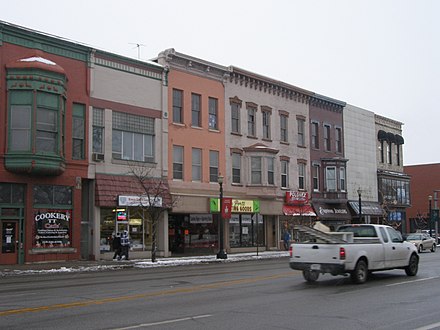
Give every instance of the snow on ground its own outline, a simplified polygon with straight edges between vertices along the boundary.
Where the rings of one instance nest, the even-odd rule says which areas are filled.
[[[144,268],[167,267],[186,265],[210,263],[223,263],[250,260],[271,259],[275,258],[288,257],[289,253],[286,251],[280,251],[266,252],[254,253],[229,254],[227,259],[217,259],[215,255],[205,256],[184,257],[174,258],[158,258],[156,262],[151,262],[151,260],[143,259],[126,260],[111,262],[109,261],[100,263],[95,261],[85,265],[63,266],[46,264],[43,268],[30,265],[29,266],[13,269],[13,267],[0,269],[0,276],[23,275],[41,274],[62,273],[87,272],[122,269],[123,268]]]

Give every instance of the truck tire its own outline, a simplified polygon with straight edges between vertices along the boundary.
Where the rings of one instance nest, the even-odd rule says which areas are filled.
[[[421,253],[423,250],[423,246],[421,243],[418,248],[418,252]]]
[[[410,276],[414,276],[416,275],[418,271],[418,267],[419,259],[417,255],[413,254],[412,254],[409,260],[408,266],[406,268],[405,266],[405,271],[406,275]]]
[[[431,252],[435,252],[436,250],[436,244],[435,243],[432,245]]]
[[[362,284],[366,282],[369,273],[366,261],[361,259],[357,263],[355,268],[351,273],[351,279],[354,283],[358,284]]]
[[[319,277],[319,273],[318,271],[310,270],[303,270],[303,276],[306,281],[310,283],[316,282],[317,281]]]

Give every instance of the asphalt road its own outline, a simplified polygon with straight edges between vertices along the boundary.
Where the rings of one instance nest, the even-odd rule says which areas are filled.
[[[399,270],[376,273],[365,285],[353,285],[348,277],[324,275],[314,284],[309,284],[304,281],[301,273],[290,269],[286,258],[219,264],[214,264],[145,269],[128,269],[87,273],[30,275],[0,278],[0,329],[229,329],[418,329],[440,329],[440,252],[434,253],[427,252],[421,254],[419,273],[417,277],[407,277],[403,270]]]

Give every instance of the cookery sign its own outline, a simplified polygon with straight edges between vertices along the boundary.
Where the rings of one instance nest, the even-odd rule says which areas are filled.
[[[65,247],[71,247],[70,231],[71,215],[71,210],[40,210],[34,214],[34,247],[44,248]]]

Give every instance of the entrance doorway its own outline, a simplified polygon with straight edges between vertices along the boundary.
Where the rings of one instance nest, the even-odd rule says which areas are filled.
[[[0,243],[1,245],[0,249],[1,257],[1,264],[18,264],[19,246],[19,228],[17,220],[2,220],[0,233],[1,237]]]

